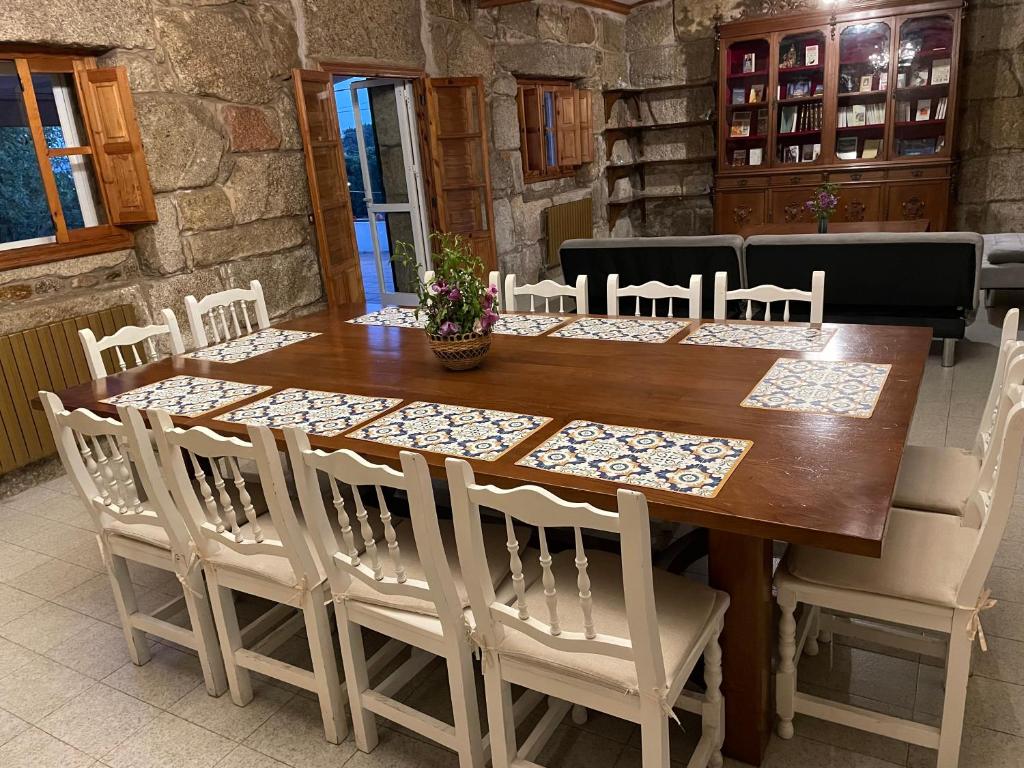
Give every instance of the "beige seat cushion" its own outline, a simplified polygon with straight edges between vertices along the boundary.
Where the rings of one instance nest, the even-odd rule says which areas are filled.
[[[891,510],[880,559],[840,553],[804,546],[790,546],[782,566],[791,575],[808,582],[949,607],[957,606],[957,594],[977,544],[979,530],[963,527],[959,518],[926,512],[895,508]]]
[[[433,616],[438,615],[433,602],[409,596],[383,594],[368,584],[354,578],[346,594],[347,599]],[[497,588],[509,573],[509,556],[506,547],[506,530],[504,525],[484,523],[482,527],[484,546],[492,584]],[[459,563],[453,522],[440,519],[439,524],[442,543],[463,609],[469,607],[468,591],[463,580]],[[426,580],[410,523],[403,523],[397,530],[402,564],[409,579]],[[385,576],[394,578],[393,564],[387,555],[385,542],[378,544]],[[519,539],[522,544],[525,536],[521,535]]]
[[[958,448],[909,445],[904,451],[893,499],[893,506],[902,508],[915,509],[952,515],[962,515],[963,509],[980,471],[980,462],[971,452]]]
[[[653,581],[657,616],[657,626],[661,639],[667,682],[672,685],[712,614],[716,598],[715,590],[685,578],[655,568]],[[598,654],[572,653],[551,648],[518,631],[508,629],[499,651],[503,655],[546,666],[555,671],[623,691],[635,693],[638,689],[635,664]],[[630,637],[622,584],[622,563],[617,555],[600,551],[588,552],[595,631],[602,634],[625,638]],[[552,568],[556,581],[559,620],[563,630],[583,632],[582,612],[579,603],[574,550],[566,550],[552,557]],[[537,580],[525,593],[530,614],[547,624],[548,618],[543,583]]]
[[[166,550],[170,551],[170,540],[164,527],[157,521],[142,523],[128,523],[123,521],[125,516],[103,515],[102,520],[104,534],[117,536],[138,541]],[[153,512],[152,508],[144,503],[143,510],[147,512]]]

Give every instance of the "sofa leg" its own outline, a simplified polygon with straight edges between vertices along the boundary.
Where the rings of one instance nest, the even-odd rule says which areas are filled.
[[[942,367],[952,367],[955,362],[955,351],[956,339],[950,338],[944,338],[942,344]]]

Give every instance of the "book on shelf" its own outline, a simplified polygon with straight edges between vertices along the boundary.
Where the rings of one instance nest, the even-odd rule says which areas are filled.
[[[765,85],[763,84],[755,84],[751,86],[749,98],[749,103],[760,103],[764,101],[764,97]]]
[[[800,154],[800,149],[798,145],[790,145],[783,148],[783,163],[795,163],[799,162]]]
[[[881,151],[882,143],[882,139],[865,139],[861,156],[863,159],[874,159],[878,157]]]
[[[925,68],[915,70],[911,73],[910,82],[910,87],[928,86],[929,70]]]
[[[908,72],[899,72],[897,75],[897,87],[902,88],[907,86],[907,82]]]
[[[730,137],[746,137],[750,136],[751,126],[751,112],[737,112],[733,114],[730,129]]]
[[[821,143],[814,143],[812,146],[812,161],[817,159],[820,155],[821,151]]]
[[[908,139],[897,140],[896,150],[898,156],[923,156],[935,154],[941,147],[940,141],[942,137],[939,140],[932,138]]]
[[[932,62],[931,69],[931,75],[930,84],[934,85],[950,83],[951,61],[948,57],[944,59],[937,59]]]
[[[786,69],[798,66],[797,50],[795,43],[789,43],[782,52],[780,56],[779,67],[781,69]]]
[[[883,71],[878,74],[879,79],[878,90],[883,91],[887,89],[888,81],[888,71]]]
[[[855,84],[857,84],[853,73],[848,71],[841,71],[839,79],[839,93],[849,93],[856,92]]]
[[[745,88],[741,87],[731,89],[731,104],[744,104],[746,100],[746,93]]]
[[[787,83],[787,93],[786,98],[803,98],[811,95],[811,81],[808,79],[799,79]]]
[[[836,148],[836,154],[839,159],[849,160],[857,158],[857,152],[858,142],[857,137],[853,136],[838,137]]]
[[[874,76],[871,74],[867,74],[860,77],[858,92],[869,92],[873,90],[873,86]]]
[[[866,106],[862,104],[853,104],[852,107],[852,119],[850,124],[854,126],[863,126],[867,124],[867,113]]]
[[[780,133],[790,133],[796,130],[797,106],[786,106],[782,108],[780,116]]]
[[[732,154],[732,166],[745,166],[747,163],[747,151],[740,149],[738,150],[734,150]]]
[[[762,164],[763,158],[763,148],[757,147],[749,149],[749,165],[754,166],[758,166]]]
[[[752,73],[756,71],[756,57],[755,53],[752,52],[744,54],[742,65],[742,73]]]
[[[805,66],[813,66],[818,64],[819,46],[816,44],[808,44],[805,48]]]
[[[801,146],[801,153],[800,158],[801,162],[812,162],[814,158],[813,154],[814,144],[805,144]]]
[[[911,119],[911,103],[908,101],[899,101],[897,104],[897,111],[896,118],[898,122],[909,122]]]
[[[756,135],[761,136],[766,136],[768,132],[768,109],[759,109],[757,115]]]
[[[945,119],[947,110],[947,104],[948,102],[947,97],[940,97],[937,102],[935,114],[935,119],[942,120],[940,119]]]
[[[931,119],[931,99],[922,99],[917,101],[915,117],[915,121],[927,121]]]

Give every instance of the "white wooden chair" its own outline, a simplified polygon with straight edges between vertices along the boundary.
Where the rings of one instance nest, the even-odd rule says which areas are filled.
[[[262,287],[259,281],[252,280],[248,289],[230,289],[205,296],[201,301],[190,295],[185,297],[184,302],[190,328],[196,348],[203,348],[212,343],[219,343],[242,337],[251,333],[256,329],[264,329],[271,326]],[[249,313],[249,304],[253,305],[255,326]],[[212,332],[208,336],[207,327]]]
[[[995,428],[976,486],[962,518],[897,508],[891,510],[881,559],[863,557],[799,546],[789,548],[775,579],[781,613],[776,687],[779,736],[792,738],[794,712],[938,750],[937,768],[956,768],[958,761],[973,640],[978,636],[985,649],[980,613],[994,604],[984,586],[1007,522],[1016,487],[1024,432],[1024,358],[1016,358],[1009,368],[1010,383],[1001,394]],[[797,691],[797,664],[805,646],[816,645],[815,628],[828,633],[860,638],[944,660],[946,673],[941,724],[935,727],[835,702]],[[799,625],[794,618],[795,608],[801,603],[805,606]],[[856,619],[821,613],[836,610]],[[941,639],[925,633],[940,633]]]
[[[208,693],[219,697],[228,687],[202,573],[187,568],[193,549],[191,536],[174,516],[163,513],[171,503],[162,484],[151,482],[160,472],[149,435],[138,411],[119,408],[120,420],[100,417],[83,408],[68,413],[57,395],[44,391],[39,393],[63,466],[94,519],[100,551],[108,573],[131,660],[139,666],[151,659],[146,633],[197,651]],[[174,573],[182,584],[183,594],[148,615],[139,611],[133,583],[129,577],[128,560]],[[166,620],[179,612],[184,602],[191,626],[185,628]]]
[[[568,503],[533,485],[507,490],[477,484],[469,463],[450,457],[446,462],[453,503],[460,561],[465,572],[476,626],[473,637],[483,654],[483,667],[494,768],[530,765],[570,706],[551,707],[521,747],[517,744],[512,714],[510,685],[514,684],[641,724],[644,767],[665,768],[669,765],[669,731],[673,705],[702,715],[701,737],[688,764],[691,768],[722,765],[721,747],[724,736],[720,635],[729,596],[675,575],[652,569],[646,497],[636,491],[618,490],[618,513],[603,511],[587,504]],[[488,575],[493,567],[482,545],[480,507],[504,513],[515,599],[514,606],[497,599]],[[525,583],[513,520],[537,528],[542,578],[531,586]],[[622,557],[602,551],[585,552],[583,529],[620,537]],[[575,547],[558,553],[550,552],[546,532],[554,528],[571,528]],[[682,688],[702,656],[707,692],[700,697]]]
[[[724,272],[717,272],[715,278],[714,309],[714,320],[723,320],[727,318],[727,302],[735,300],[746,301],[745,319],[750,320],[754,317],[753,302],[764,303],[764,321],[772,321],[771,302],[784,302],[784,308],[781,320],[788,323],[790,316],[789,305],[791,301],[801,301],[810,303],[810,324],[821,324],[823,317],[825,272],[816,270],[812,274],[812,287],[810,291],[782,288],[772,285],[766,285],[728,290],[728,275]]]
[[[951,446],[933,446],[907,445],[904,451],[893,499],[894,506],[958,515],[962,513],[981,467],[985,452],[990,443],[1002,391],[1008,380],[1006,376],[1009,361],[1024,351],[1017,340],[1019,321],[1019,310],[1015,308],[1008,311],[1004,319],[998,355],[988,396],[972,449],[968,450]]]
[[[453,525],[437,518],[429,472],[422,454],[404,451],[400,453],[401,470],[371,463],[344,448],[329,454],[311,449],[307,435],[292,427],[284,431],[295,474],[301,509],[313,533],[312,542],[329,579],[334,597],[342,655],[357,747],[367,753],[378,744],[374,714],[402,725],[458,753],[460,768],[483,768],[488,749],[481,733],[470,645],[464,615],[470,603],[456,556]],[[446,660],[454,719],[454,726],[411,708],[393,697],[435,656]],[[376,687],[371,689],[361,634],[362,626],[413,646],[412,657]],[[412,523],[394,522],[382,489],[405,491]],[[484,546],[489,553],[506,552],[503,526],[485,526]],[[360,497],[360,487],[375,489],[378,507],[369,511]],[[488,577],[492,590],[508,579],[508,570],[498,567]],[[321,488],[327,487],[337,526],[332,527]]]
[[[674,317],[674,299],[686,300],[690,319],[699,320],[701,316],[702,290],[702,277],[699,273],[691,276],[688,288],[675,285],[668,285],[659,281],[650,281],[640,285],[619,287],[619,274],[610,274],[607,281],[607,316],[617,316],[619,312],[619,299],[623,297],[635,297],[634,306],[634,316],[640,317],[640,299],[651,300],[651,317],[656,317],[657,300],[668,299],[668,317]]]
[[[165,336],[169,350],[172,355],[184,354],[185,349],[176,317],[170,309],[162,309],[162,315],[165,323],[146,326],[126,326],[113,333],[98,340],[91,329],[79,329],[79,335],[92,379],[96,380],[109,375],[102,354],[109,349],[114,350],[110,354],[120,371],[124,371],[131,367],[158,360],[162,356],[156,342],[159,338]]]
[[[251,672],[255,671],[317,694],[327,741],[339,744],[348,733],[338,668],[334,656],[329,615],[325,604],[331,598],[326,579],[309,551],[305,531],[290,510],[285,479],[275,441],[268,427],[249,426],[249,441],[221,436],[203,427],[175,428],[166,412],[151,410],[146,413],[159,445],[162,464],[177,508],[197,547],[190,568],[201,563],[207,582],[232,700],[241,707],[253,700]],[[312,662],[312,671],[274,659],[269,654],[302,628],[306,630]],[[235,590],[279,604],[243,630],[240,626],[232,597]],[[238,465],[246,460],[256,466],[260,483],[247,482]]]
[[[550,312],[552,299],[558,298],[558,312],[566,312],[566,298],[575,301],[575,310],[577,314],[588,314],[587,275],[579,275],[574,286],[563,285],[552,280],[544,280],[534,284],[518,285],[516,274],[506,274],[504,284],[504,300],[503,307],[506,312],[517,312],[517,296],[529,295],[529,312],[537,311]],[[543,310],[537,309],[537,298],[543,298]]]

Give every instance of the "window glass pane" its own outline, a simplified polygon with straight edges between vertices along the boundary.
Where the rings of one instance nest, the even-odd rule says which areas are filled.
[[[85,155],[74,155],[63,157],[55,157],[50,160],[66,224],[69,229],[95,226],[106,223],[106,219],[97,185],[91,156]]]
[[[89,145],[88,136],[81,121],[81,112],[78,102],[73,76],[69,73],[36,73],[31,76],[48,148],[59,148],[85,146]]]
[[[4,180],[0,185],[0,249],[10,248],[51,241],[55,238],[55,230],[49,211],[23,104],[20,83],[13,61],[0,60],[0,176]]]
[[[546,155],[548,167],[558,166],[555,133],[555,121],[554,94],[549,91],[545,91],[544,96],[544,106],[546,141]]]

